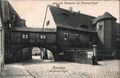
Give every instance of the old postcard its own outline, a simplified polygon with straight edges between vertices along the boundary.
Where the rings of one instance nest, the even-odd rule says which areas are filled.
[[[120,15],[120,0],[0,0],[0,78],[120,78]]]

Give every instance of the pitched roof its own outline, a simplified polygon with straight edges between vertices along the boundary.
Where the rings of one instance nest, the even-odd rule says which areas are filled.
[[[4,22],[7,22],[11,20],[9,19],[14,18],[11,16],[15,15],[15,20],[13,21],[17,23],[13,26],[18,27],[26,27],[26,25],[23,25],[25,24],[21,22],[21,18],[20,17],[13,7],[10,3],[9,1],[5,0],[3,1],[2,2],[3,9],[2,7],[3,10],[2,11],[3,18],[2,18]]]
[[[55,32],[57,31],[53,28],[43,28],[45,29],[41,28],[36,28],[24,27],[15,27],[17,28],[13,29],[13,31],[18,31],[31,32]]]
[[[103,15],[98,17],[93,20],[93,24],[94,24],[100,20],[109,18],[116,19],[116,18],[109,13],[107,12],[106,11]]]
[[[92,30],[90,31],[96,31],[94,30],[93,30],[92,25],[92,19],[96,18],[92,16],[91,16],[76,12],[72,12],[72,13],[68,10],[53,6],[49,5],[50,10],[54,20],[57,26],[57,27],[68,28],[80,30],[82,31],[83,30],[87,31]]]

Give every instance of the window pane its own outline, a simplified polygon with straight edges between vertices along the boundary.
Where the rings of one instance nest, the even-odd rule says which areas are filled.
[[[46,35],[44,35],[44,39],[46,39]]]
[[[22,38],[25,38],[25,34],[24,35],[23,33]]]
[[[79,40],[79,34],[75,34],[76,41],[77,40]]]
[[[26,35],[26,39],[28,39],[28,35]]]
[[[40,35],[41,40],[42,39],[46,39],[46,35]]]

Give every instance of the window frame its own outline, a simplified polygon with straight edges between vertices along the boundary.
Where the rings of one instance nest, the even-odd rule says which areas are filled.
[[[29,39],[29,38],[28,34],[24,34],[23,32],[22,37],[22,39]]]
[[[76,33],[75,34],[75,38],[78,42],[80,39],[80,34]]]
[[[99,26],[99,30],[102,30],[103,27],[104,26],[100,24]]]
[[[46,39],[46,35],[44,34],[40,34],[40,39],[45,40]]]
[[[64,39],[65,41],[69,39],[69,33],[68,32],[64,32]]]

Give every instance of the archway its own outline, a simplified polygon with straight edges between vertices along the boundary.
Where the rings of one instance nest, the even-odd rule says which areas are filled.
[[[41,47],[31,47],[32,53],[32,59],[36,59],[45,60],[54,60],[53,53],[49,50],[45,48]]]
[[[50,48],[42,47],[38,45],[31,45],[33,46],[29,45],[12,45],[8,53],[8,51],[5,52],[5,63],[20,62],[27,60],[34,59],[33,57],[32,59],[32,50],[36,49],[38,49],[34,51],[38,51],[37,53],[38,57],[38,60],[42,59],[43,60],[50,60],[54,61],[55,59],[55,62],[57,57],[58,59],[58,53],[57,55],[58,51],[57,53],[56,50]],[[46,49],[47,53],[47,57],[48,55],[47,59],[44,58],[45,54],[44,50],[45,51]],[[41,56],[40,53],[40,51],[41,52]],[[41,51],[42,50],[42,53]]]

